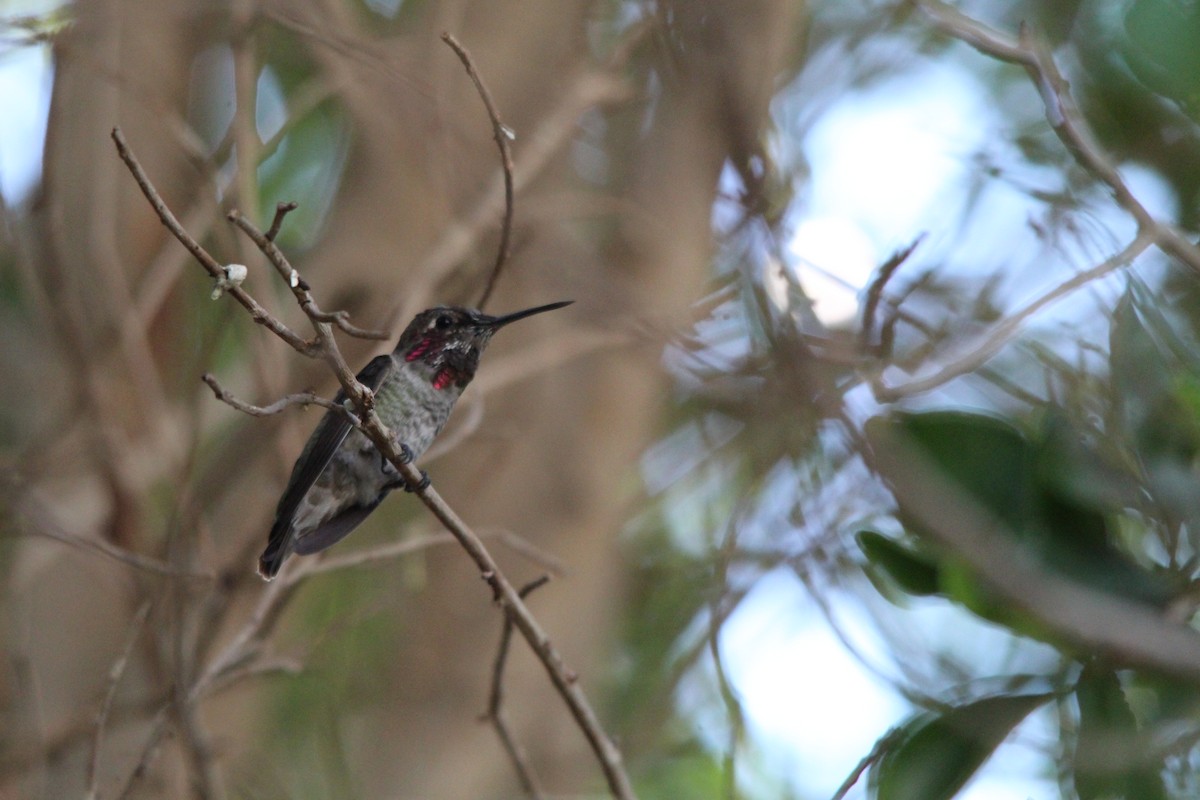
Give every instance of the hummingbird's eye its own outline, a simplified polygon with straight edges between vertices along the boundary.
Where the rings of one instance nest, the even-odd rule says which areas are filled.
[[[454,323],[450,316],[444,314],[437,317],[435,321],[435,326],[439,329],[447,329]]]

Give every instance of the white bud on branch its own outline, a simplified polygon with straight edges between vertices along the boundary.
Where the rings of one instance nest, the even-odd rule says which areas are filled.
[[[223,277],[218,277],[211,295],[211,299],[216,300],[222,296],[227,290],[240,286],[247,276],[248,271],[246,266],[241,264],[232,263],[222,267]]]

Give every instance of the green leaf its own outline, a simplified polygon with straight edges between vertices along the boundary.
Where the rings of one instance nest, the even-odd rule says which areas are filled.
[[[1108,798],[1127,798],[1139,800],[1159,800],[1167,797],[1158,762],[1146,754],[1134,715],[1129,706],[1117,675],[1112,669],[1089,663],[1081,673],[1075,692],[1080,711],[1080,720],[1074,767],[1075,788],[1081,800],[1104,800]]]
[[[871,565],[887,575],[901,589],[909,594],[921,596],[939,594],[939,569],[936,561],[915,549],[906,546],[873,530],[862,530],[856,536],[859,546]]]
[[[875,800],[949,800],[964,786],[1016,726],[1030,713],[1050,698],[1051,694],[1040,693],[990,697],[952,708],[942,713],[925,713],[910,719],[893,737],[893,741],[871,773],[871,788]]]
[[[1126,40],[1122,49],[1132,71],[1143,83],[1154,91],[1174,101],[1194,119],[1200,118],[1200,40],[1200,10],[1195,3],[1176,0],[1136,0],[1128,8],[1125,18]]]
[[[907,442],[919,447],[949,480],[992,515],[1019,534],[1026,528],[1033,506],[1033,489],[1031,480],[1033,452],[1026,438],[1008,423],[990,416],[954,411],[937,411],[920,413],[903,413],[873,419],[867,423],[866,433],[873,447],[890,446],[892,441]]]
[[[1110,518],[1115,511],[1106,499],[1079,497],[1063,474],[1083,468],[1079,465],[1096,459],[1077,445],[1078,431],[1065,429],[1051,418],[1032,440],[1003,420],[979,414],[941,411],[890,415],[867,422],[867,433],[873,448],[894,448],[905,443],[938,467],[946,483],[959,490],[1004,526],[1004,531],[1036,557],[1044,569],[1094,589],[1160,608],[1169,602],[1176,588],[1162,575],[1145,568],[1115,544],[1110,533]],[[943,561],[939,578],[940,589],[983,617],[1025,630],[988,592],[971,590],[971,575],[950,575]],[[898,493],[899,518],[913,534],[922,535],[922,527],[905,515],[906,497]]]

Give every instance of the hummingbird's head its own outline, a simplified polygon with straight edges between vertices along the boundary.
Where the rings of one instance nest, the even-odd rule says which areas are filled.
[[[409,363],[427,365],[433,387],[440,389],[456,386],[464,389],[474,376],[481,355],[495,332],[509,323],[540,313],[564,307],[574,301],[563,301],[494,317],[474,309],[452,306],[441,306],[429,309],[417,314],[401,336],[393,354]]]

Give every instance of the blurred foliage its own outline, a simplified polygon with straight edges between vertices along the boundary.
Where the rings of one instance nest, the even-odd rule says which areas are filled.
[[[918,374],[945,353],[968,348],[1024,302],[1053,264],[1077,270],[1110,254],[1129,228],[1094,178],[1081,169],[1050,130],[1026,74],[929,32],[910,5],[882,6],[895,17],[837,3],[817,3],[803,67],[778,83],[767,177],[754,183],[727,171],[715,210],[714,282],[693,331],[666,354],[679,391],[672,429],[643,464],[657,514],[647,514],[629,544],[638,571],[625,640],[646,676],[684,671],[709,686],[713,707],[697,710],[676,685],[649,681],[650,694],[673,690],[677,715],[700,728],[718,706],[716,650],[695,646],[711,629],[711,609],[734,606],[780,563],[792,564],[823,603],[835,606],[854,594],[873,615],[895,661],[896,688],[916,704],[914,715],[879,737],[866,791],[879,800],[954,798],[1031,717],[1053,728],[1054,740],[1034,744],[1063,798],[1185,798],[1197,794],[1200,691],[1191,684],[1105,663],[1057,640],[1026,612],[1006,605],[977,574],[932,542],[858,456],[899,435],[922,449],[952,485],[994,516],[1043,569],[1107,595],[1159,610],[1186,605],[1200,566],[1200,306],[1195,275],[1150,258],[1065,311],[1049,312],[982,367],[928,395],[880,403],[867,386],[871,373]],[[879,320],[886,345],[868,356],[855,346],[856,331],[823,324],[793,271],[787,241],[806,212],[811,167],[803,143],[819,119],[847,93],[867,89],[926,59],[939,61],[978,80],[1009,124],[978,152],[962,155],[969,168],[960,206],[928,224],[945,239],[956,224],[960,237],[950,246],[924,244],[886,287]],[[1021,21],[1049,40],[1103,146],[1118,163],[1146,165],[1171,193],[1172,223],[1194,225],[1200,205],[1200,135],[1195,119],[1200,31],[1195,3],[1142,0],[1127,4],[1020,2],[987,5],[983,21],[1013,33]],[[919,622],[915,610],[948,609],[966,632],[977,616],[1007,645],[1007,654],[954,649],[924,653],[905,642]],[[1005,250],[981,254],[971,241],[997,222],[990,201],[1002,189],[1022,198],[1025,219],[999,222],[1021,231]],[[732,745],[716,735],[699,737],[738,774],[741,797],[769,797],[746,775],[760,745],[752,731],[748,739]],[[695,593],[722,592],[720,600],[684,602],[674,594],[688,575]],[[631,712],[644,696],[624,688],[618,696]],[[665,717],[660,730],[678,736],[679,726]]]

